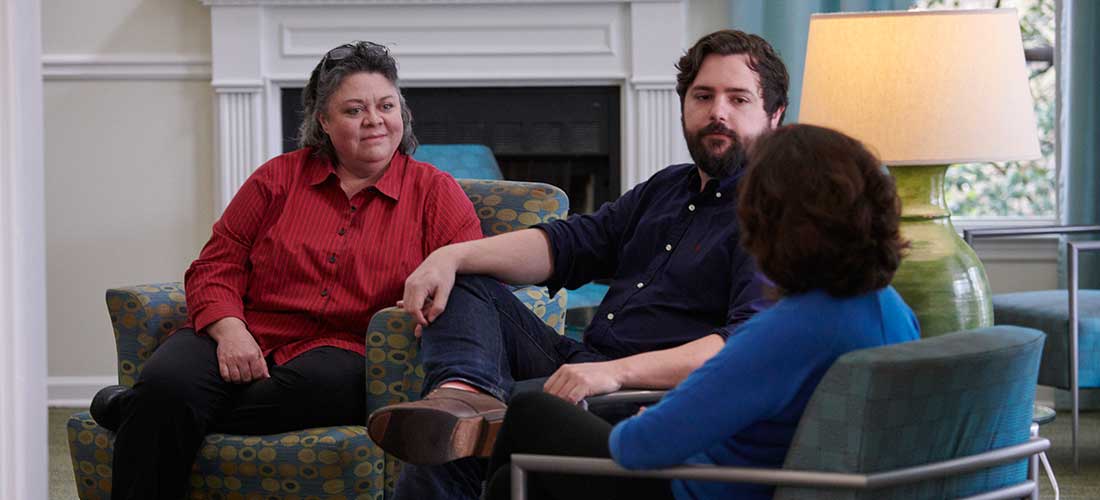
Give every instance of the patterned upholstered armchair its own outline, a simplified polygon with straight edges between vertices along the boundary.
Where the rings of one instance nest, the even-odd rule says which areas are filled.
[[[382,499],[390,497],[400,466],[397,460],[387,455],[370,441],[362,425],[310,429],[282,434],[257,436],[208,434],[192,469],[191,498],[215,499],[290,498],[347,499]],[[184,289],[181,283],[161,283],[107,290],[107,302],[118,352],[118,375],[120,384],[132,386],[142,370],[142,365],[172,330],[184,322],[187,314]],[[411,318],[394,307],[377,312],[366,331],[368,409],[420,397],[424,372],[420,365]],[[567,216],[569,200],[560,189],[545,184],[487,180],[458,180],[475,206],[485,235],[499,234]],[[72,416],[68,423],[69,446],[80,499],[110,499],[111,458],[113,451],[113,433],[97,425],[85,411]],[[551,298],[544,287],[520,287],[514,292],[527,306],[561,334],[564,330],[565,291]]]
[[[1037,497],[1035,455],[1049,448],[1049,440],[1031,436],[1033,398],[1045,336],[1036,330],[1010,326],[997,326],[888,346],[854,351],[840,357],[822,378],[803,413],[782,470],[694,465],[647,471],[627,471],[608,459],[513,454],[512,459],[512,500],[525,500],[526,474],[538,472],[777,484],[775,499],[917,499],[970,497],[987,499]]]

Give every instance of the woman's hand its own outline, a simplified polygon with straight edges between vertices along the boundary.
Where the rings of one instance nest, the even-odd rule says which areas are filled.
[[[207,327],[206,331],[217,343],[217,355],[221,377],[228,382],[237,383],[246,383],[270,377],[267,366],[261,350],[253,336],[247,329],[243,321],[234,317],[228,317],[218,320]]]

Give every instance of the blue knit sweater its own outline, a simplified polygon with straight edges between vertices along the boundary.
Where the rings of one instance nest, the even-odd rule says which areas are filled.
[[[837,298],[819,290],[784,298],[773,307],[758,314],[737,329],[720,352],[694,372],[662,400],[642,414],[623,421],[613,429],[609,444],[614,461],[629,469],[669,467],[686,463],[775,468],[781,467],[806,404],[826,371],[840,355],[855,350],[918,339],[920,327],[913,313],[891,286],[876,291],[853,297]],[[771,498],[774,488],[761,485],[689,481],[673,481],[672,488],[677,499]]]

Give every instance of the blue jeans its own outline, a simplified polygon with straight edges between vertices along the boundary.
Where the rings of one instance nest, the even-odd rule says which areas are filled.
[[[466,382],[506,402],[512,393],[517,381],[547,377],[563,364],[602,361],[611,359],[581,343],[560,335],[536,316],[505,286],[490,278],[479,276],[458,276],[445,310],[422,334],[421,354],[426,375],[424,395],[442,383],[450,381]],[[396,486],[396,500],[477,499],[481,492],[487,465],[484,459],[468,458],[437,466],[404,465]]]

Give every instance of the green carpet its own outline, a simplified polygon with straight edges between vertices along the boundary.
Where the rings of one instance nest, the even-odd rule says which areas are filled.
[[[1081,472],[1075,476],[1072,472],[1072,462],[1070,420],[1067,413],[1062,412],[1056,420],[1040,429],[1041,435],[1051,440],[1052,447],[1048,454],[1060,487],[1062,499],[1073,500],[1095,499],[1100,498],[1100,412],[1082,413],[1079,437]],[[65,425],[70,415],[83,409],[77,408],[50,408],[49,413],[50,500],[72,500],[77,498],[75,483],[67,442]],[[1053,493],[1044,476],[1040,481],[1043,499],[1053,499]]]

